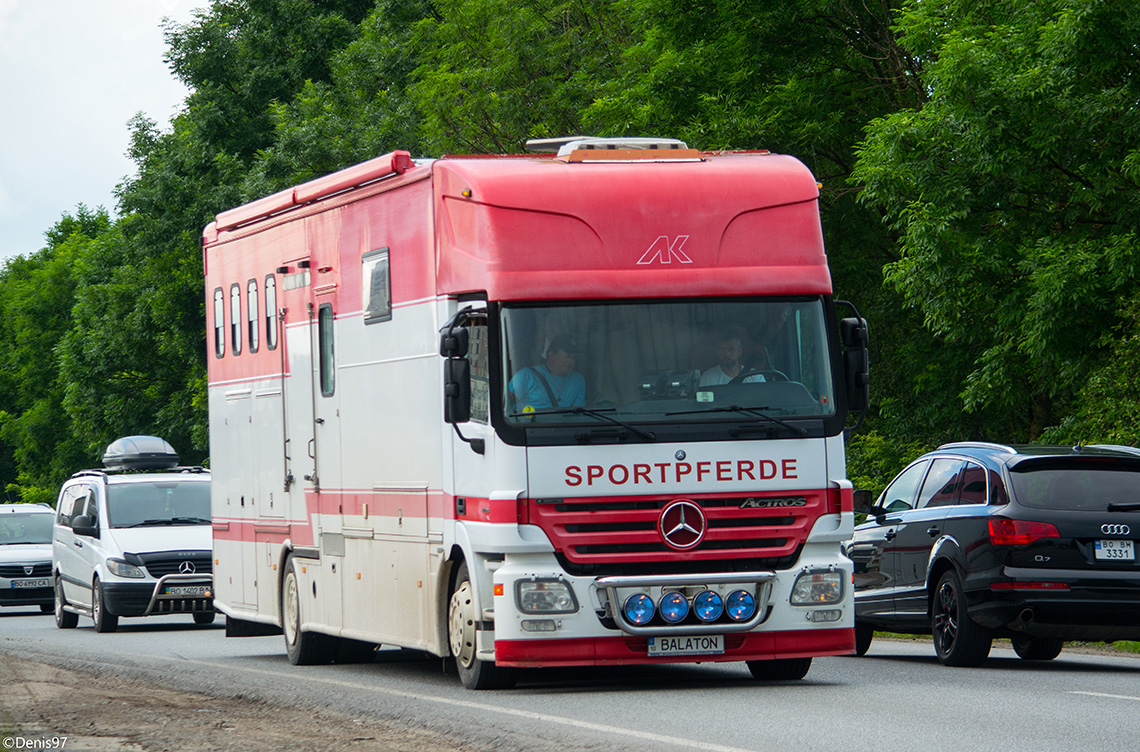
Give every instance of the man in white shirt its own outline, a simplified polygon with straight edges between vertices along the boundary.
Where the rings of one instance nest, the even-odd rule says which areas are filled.
[[[741,373],[743,368],[740,360],[742,355],[742,343],[739,336],[727,332],[718,336],[716,348],[719,363],[703,373],[699,382],[699,386],[713,386],[727,384]],[[747,376],[742,383],[753,383],[765,381],[765,377],[758,373]]]

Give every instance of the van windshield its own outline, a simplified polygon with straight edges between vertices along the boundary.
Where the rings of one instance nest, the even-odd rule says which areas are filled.
[[[754,416],[827,418],[836,412],[824,302],[815,297],[546,305],[505,305],[500,313],[503,336],[503,403],[506,421],[519,426],[544,423],[653,422],[687,423]]]
[[[117,528],[154,526],[209,524],[211,520],[210,499],[210,483],[201,481],[157,481],[137,482],[109,485],[107,489],[107,503],[110,527]]]
[[[53,515],[42,513],[36,514],[12,513],[0,515],[0,545],[51,543],[52,537]]]

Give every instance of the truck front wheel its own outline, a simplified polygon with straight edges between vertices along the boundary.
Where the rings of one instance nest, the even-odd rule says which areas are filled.
[[[448,634],[450,650],[462,683],[469,689],[485,689],[508,688],[514,685],[516,678],[513,671],[496,666],[493,662],[480,660],[477,656],[477,634],[476,623],[480,616],[466,563],[459,565],[448,608]]]

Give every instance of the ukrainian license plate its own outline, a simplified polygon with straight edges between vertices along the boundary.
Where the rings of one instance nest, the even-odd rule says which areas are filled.
[[[700,655],[719,655],[724,653],[724,635],[718,635],[700,636],[696,634],[686,636],[660,636],[648,638],[648,656],[653,657],[683,656]]]
[[[1134,543],[1130,540],[1121,540],[1101,539],[1095,541],[1095,559],[1100,560],[1131,561],[1135,560],[1134,551]]]
[[[179,586],[167,585],[165,592],[166,595],[185,597],[208,597],[210,594],[210,586]]]
[[[51,586],[50,578],[37,578],[35,579],[16,579],[11,581],[11,586],[13,589],[32,588],[46,588]]]

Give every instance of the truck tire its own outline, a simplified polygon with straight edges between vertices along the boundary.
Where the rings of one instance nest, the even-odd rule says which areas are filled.
[[[466,562],[462,562],[459,566],[449,602],[447,620],[449,645],[460,679],[465,687],[474,690],[508,688],[514,685],[516,678],[514,671],[497,666],[492,662],[480,660],[477,655],[476,623],[480,618]]]
[[[747,661],[747,665],[754,679],[765,681],[788,680],[799,680],[804,678],[810,669],[812,658],[806,658],[763,660]]]
[[[285,563],[285,575],[282,588],[282,601],[281,605],[282,623],[287,653],[290,663],[294,665],[315,665],[332,663],[335,650],[335,641],[333,637],[324,634],[302,630],[302,606],[299,586],[292,556]]]

